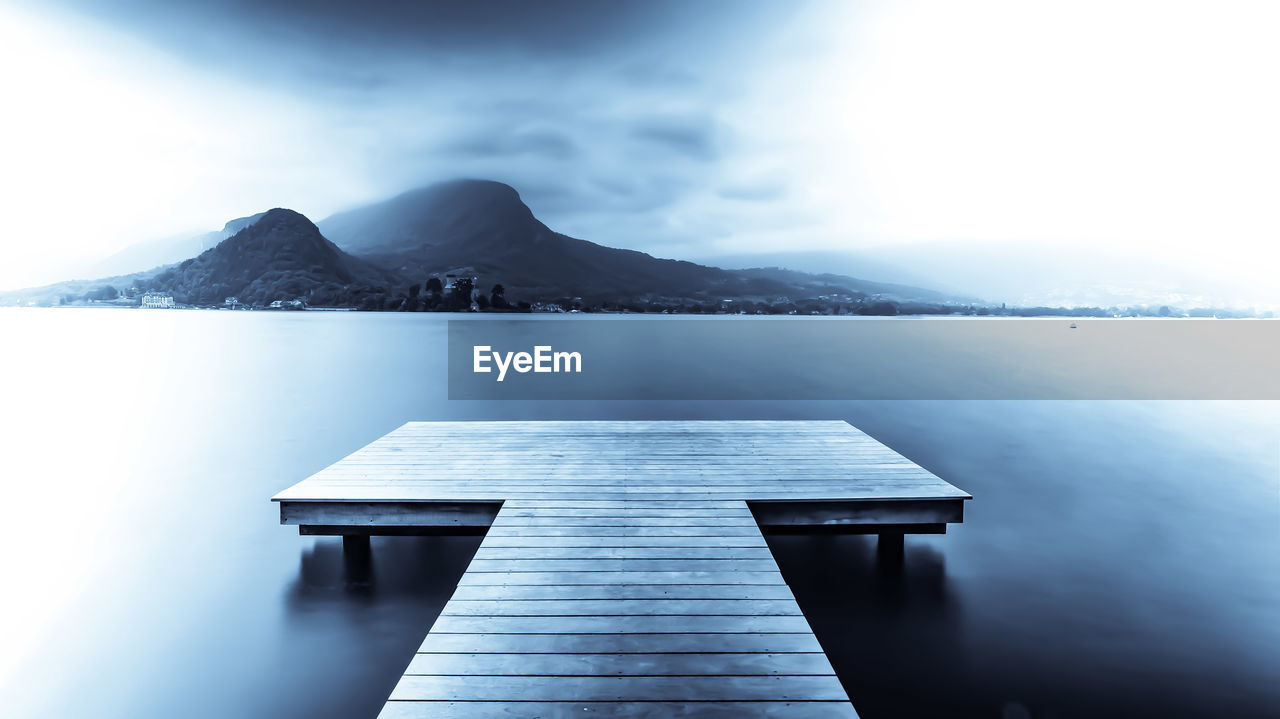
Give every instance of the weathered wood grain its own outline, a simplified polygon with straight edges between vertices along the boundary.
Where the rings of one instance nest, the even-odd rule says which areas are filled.
[[[794,675],[829,675],[832,670],[825,656],[819,652],[797,653],[724,653],[708,654],[686,653],[648,653],[614,654],[582,653],[510,654],[468,654],[418,653],[404,674],[476,676],[504,675],[517,676],[543,675],[550,676],[633,676],[656,675],[679,676],[716,675],[751,676]]]
[[[799,609],[791,599],[776,600],[730,599],[627,599],[517,600],[505,598],[498,600],[479,600],[449,603],[441,615],[476,616],[597,616],[622,615],[626,616],[645,615],[732,615],[739,616],[800,615]]]
[[[496,599],[518,600],[595,599],[723,599],[727,600],[750,599],[794,599],[790,589],[786,584],[753,585],[749,584],[694,585],[688,584],[596,584],[592,585],[470,585],[457,587],[450,603]]]
[[[648,676],[606,677],[596,676],[489,676],[478,682],[474,677],[442,675],[405,675],[392,692],[390,700],[548,701],[832,701],[848,700],[836,676],[789,675],[785,676],[688,676],[682,677]]]
[[[394,700],[386,704],[378,719],[531,719],[575,719],[604,717],[634,719],[742,719],[746,717],[766,719],[858,719],[852,707],[847,701],[761,702],[660,702],[652,701],[630,702],[609,701],[593,702],[496,702],[406,701]]]
[[[504,506],[446,606],[387,703],[384,715],[437,712],[446,704],[456,714],[523,716],[521,710],[565,712],[570,707],[615,716],[645,716],[653,704],[669,705],[678,717],[686,706],[717,707],[711,716],[730,707],[750,717],[763,707],[776,716],[807,716],[816,705],[835,716],[855,714],[753,522],[725,522],[750,516],[745,502],[725,502],[700,510],[660,509],[657,516],[677,523],[652,526],[642,520],[655,519],[655,508],[615,501],[563,519],[590,518],[591,526],[559,526],[539,521],[546,516],[515,503]],[[630,546],[635,542],[666,542],[659,546]],[[597,546],[626,540],[626,547]]]
[[[555,502],[562,508],[607,509],[599,504],[574,507],[574,503],[647,501],[649,509],[662,506],[692,512],[738,500],[969,498],[966,494],[842,421],[558,421],[550,422],[413,422],[405,425],[276,496],[277,501],[527,501],[526,508],[541,509],[540,502]],[[602,516],[594,513],[560,512],[560,516]]]

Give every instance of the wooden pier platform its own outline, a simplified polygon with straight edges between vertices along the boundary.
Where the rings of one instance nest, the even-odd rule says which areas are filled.
[[[842,421],[576,422],[414,422],[400,428],[272,498],[280,503],[282,523],[299,525],[303,534],[363,535],[485,530],[485,538],[454,593],[384,706],[384,719],[415,717],[856,717],[855,711],[768,551],[760,527],[878,533],[882,541],[901,542],[902,533],[945,531],[946,523],[961,522],[966,494]]]

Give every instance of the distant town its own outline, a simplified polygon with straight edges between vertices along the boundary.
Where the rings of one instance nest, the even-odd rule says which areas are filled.
[[[496,284],[487,292],[475,289],[479,278],[448,275],[428,279],[425,283],[412,285],[399,297],[380,307],[311,306],[306,296],[282,297],[263,303],[243,302],[233,295],[216,304],[193,304],[179,302],[170,294],[131,287],[122,290],[106,284],[79,296],[61,296],[55,306],[84,306],[153,309],[186,309],[252,311],[340,311],[561,313],[748,315],[866,316],[930,315],[935,316],[1094,317],[1271,318],[1272,312],[1253,313],[1219,308],[1180,308],[1167,305],[1111,307],[1013,307],[975,303],[929,303],[837,293],[805,298],[778,297],[757,299],[725,298],[698,301],[676,298],[646,298],[628,302],[589,302],[580,297],[565,297],[547,301],[507,301],[503,285]]]

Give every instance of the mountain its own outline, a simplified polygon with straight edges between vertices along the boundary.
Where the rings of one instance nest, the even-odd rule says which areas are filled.
[[[292,210],[278,208],[244,220],[239,231],[198,256],[167,268],[142,280],[146,288],[171,293],[177,302],[193,304],[219,304],[227,297],[235,296],[244,304],[267,304],[277,299],[307,298],[309,304],[319,306],[357,304],[362,295],[384,292],[399,281],[396,276],[362,259],[351,256],[323,237],[317,227],[304,216]]]
[[[742,276],[764,278],[804,287],[855,288],[862,294],[883,296],[898,300],[907,300],[919,302],[934,302],[948,304],[977,302],[974,298],[903,284],[870,281],[846,275],[829,272],[807,272],[775,266],[751,267],[732,271]]]
[[[556,302],[566,299],[589,307],[610,304],[649,309],[756,311],[779,312],[887,311],[886,300],[932,303],[943,311],[950,298],[913,287],[880,284],[834,274],[817,275],[776,268],[729,270],[683,261],[657,258],[641,252],[608,247],[555,232],[538,220],[511,186],[486,180],[459,180],[413,190],[386,201],[330,216],[317,226],[298,212],[279,208],[229,222],[222,231],[201,236],[201,253],[180,263],[100,280],[68,282],[1,295],[0,302],[24,304],[58,304],[113,301],[128,304],[141,291],[170,293],[179,304],[220,305],[228,296],[250,306],[303,297],[311,306],[347,306],[368,309],[419,309],[454,305],[422,294],[428,279],[449,274],[477,278],[476,289],[486,296],[488,288],[501,283],[510,302]]]
[[[879,256],[872,251],[817,250],[781,251],[761,251],[695,255],[693,261],[729,269],[775,267],[806,274],[831,274],[842,277],[876,277],[875,281],[855,280],[868,286],[879,286],[902,289],[922,297],[930,294],[967,301],[977,301],[977,295],[954,286],[934,275],[921,272],[911,265],[904,265]]]
[[[876,277],[879,282],[931,287],[953,298],[981,298],[963,300],[969,302],[1026,307],[1127,307],[1142,306],[1207,307],[1272,310],[1280,308],[1280,295],[1274,282],[1251,283],[1240,278],[1217,275],[1211,268],[1190,266],[1158,253],[1140,253],[1039,242],[931,242],[885,246],[849,251],[811,251],[726,254],[702,256],[697,260],[724,267],[779,265],[803,272],[857,273]]]
[[[749,273],[735,272],[684,261],[657,258],[638,251],[612,248],[557,233],[536,218],[512,186],[485,180],[457,180],[414,190],[385,201],[332,216],[318,223],[324,235],[344,249],[408,276],[423,277],[463,268],[481,278],[481,286],[490,281],[503,283],[509,294],[535,298],[582,297],[589,301],[623,301],[648,297],[679,298],[774,297],[838,290],[864,294],[858,279],[830,276],[821,278],[761,270]]]
[[[342,248],[407,275],[423,277],[462,268],[481,277],[482,283],[491,280],[503,283],[509,293],[527,296],[578,296],[595,299],[616,299],[647,294],[685,296],[704,291],[727,292],[741,280],[730,272],[686,262],[658,259],[640,252],[609,248],[554,232],[536,218],[510,185],[485,180],[460,180],[417,189],[377,204],[332,216],[319,223],[323,233]],[[781,287],[768,284],[767,291],[778,293]]]
[[[514,188],[499,182],[479,180],[454,180],[408,191],[391,199],[333,215],[318,223],[322,233],[348,252],[371,257],[399,257],[408,254],[419,254],[427,248],[454,247],[483,251],[530,242],[536,243],[553,233],[533,216]]]

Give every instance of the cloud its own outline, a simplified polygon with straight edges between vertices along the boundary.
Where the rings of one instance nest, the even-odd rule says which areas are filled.
[[[449,177],[487,177],[515,185],[544,222],[570,235],[640,249],[706,246],[827,249],[933,241],[1055,242],[1157,253],[1272,285],[1274,213],[1280,106],[1263,88],[1277,62],[1274,7],[1233,5],[1207,16],[1165,4],[1120,3],[1114,11],[1086,2],[1050,8],[1009,1],[869,3],[832,2],[520,0],[352,3],[345,0],[16,0],[0,5],[0,75],[10,110],[0,114],[0,194],[10,199],[9,239],[0,238],[0,270],[29,265],[36,253],[1,252],[20,245],[39,246],[42,255],[104,254],[159,235],[219,227],[227,218],[287,205],[316,217]]]
[[[629,86],[645,88],[652,87],[668,89],[683,89],[699,88],[704,85],[702,78],[692,69],[660,62],[626,65],[620,67],[618,73],[619,80]]]
[[[441,145],[442,152],[448,155],[477,158],[518,158],[531,155],[556,160],[569,160],[578,154],[578,146],[565,134],[552,130],[522,130],[512,131],[496,128],[488,131],[475,133],[468,137],[446,142]]]
[[[630,57],[635,68],[663,64],[653,50],[669,56],[673,48],[699,43],[713,49],[716,44],[705,42],[710,32],[753,24],[762,18],[791,14],[794,10],[768,3],[720,2],[689,3],[676,0],[600,2],[593,0],[436,0],[417,2],[396,0],[196,0],[57,0],[32,6],[59,7],[134,32],[156,46],[198,65],[221,67],[274,83],[307,81],[327,90],[340,86],[360,91],[389,81],[400,70],[446,63],[465,71],[497,65],[560,63],[578,65],[583,61]],[[653,77],[662,77],[667,71],[655,68]]]
[[[626,244],[618,238],[618,223],[605,218],[626,216],[629,221],[647,217],[653,212],[674,206],[688,194],[692,181],[675,174],[655,174],[635,177],[628,181],[609,179],[549,175],[533,172],[526,175],[509,172],[504,180],[517,187],[528,205],[551,225],[567,224],[589,217],[596,218],[593,228],[581,236],[607,243]]]
[[[28,3],[32,13],[85,32],[66,38],[80,67],[103,67],[114,83],[154,91],[156,103],[173,102],[175,83],[196,100],[172,133],[200,140],[186,144],[182,165],[198,172],[171,173],[167,187],[186,187],[183,197],[198,197],[205,209],[189,223],[219,225],[222,212],[241,213],[284,204],[319,217],[425,183],[456,176],[489,177],[514,184],[550,223],[580,228],[582,234],[622,245],[656,241],[650,227],[666,225],[689,194],[713,185],[729,147],[728,128],[715,118],[726,95],[725,73],[742,71],[759,31],[797,13],[795,6],[729,1],[692,4],[673,0],[603,3],[587,0],[407,3],[389,0],[355,4],[343,0],[273,1],[58,0],[52,3]],[[142,170],[99,196],[101,203],[127,205],[137,197],[168,196],[145,183]],[[152,224],[130,228],[125,223],[94,233],[104,245],[127,245],[156,233]],[[168,147],[157,148],[153,159],[141,140],[130,150],[143,168],[175,155]],[[122,68],[97,58],[135,55],[145,58]],[[109,35],[121,39],[125,49],[97,41]],[[192,203],[169,202],[175,218]],[[165,224],[165,233],[189,229]]]
[[[712,121],[703,117],[666,117],[648,119],[635,123],[630,133],[633,138],[691,159],[709,162],[718,158],[720,154],[718,139]]]
[[[788,188],[785,182],[775,179],[764,179],[751,182],[744,182],[725,185],[717,189],[716,194],[722,198],[747,202],[770,202],[779,200],[787,196]]]

